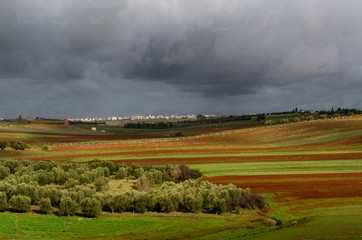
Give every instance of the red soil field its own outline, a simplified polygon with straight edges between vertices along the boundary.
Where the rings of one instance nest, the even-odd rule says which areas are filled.
[[[17,140],[29,143],[45,142],[58,143],[80,142],[95,141],[100,141],[123,140],[145,139],[154,138],[160,138],[164,136],[153,135],[149,134],[131,135],[99,135],[77,134],[66,134],[54,133],[34,132],[30,132],[8,131],[0,131],[2,133],[24,133],[44,135],[46,134],[58,136],[59,137],[50,137],[28,138],[0,138],[1,141],[6,141]]]
[[[255,193],[281,193],[284,198],[290,197],[300,199],[316,199],[333,198],[356,197],[362,197],[362,173],[341,173],[339,174],[309,174],[287,175],[270,175],[248,176],[226,176],[206,177],[202,178],[202,181],[209,181],[218,184],[226,185],[230,183],[242,188],[248,187]]]

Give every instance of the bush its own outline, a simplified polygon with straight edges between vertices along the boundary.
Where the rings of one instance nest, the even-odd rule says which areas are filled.
[[[149,191],[152,187],[149,181],[146,176],[141,176],[143,177],[140,177],[137,181],[135,185],[136,189],[138,189],[140,191]]]
[[[118,195],[113,196],[113,197],[109,204],[112,211],[121,212],[128,210],[131,204],[132,200],[130,197],[128,192],[126,193],[122,193]]]
[[[123,179],[127,177],[127,172],[128,172],[126,168],[124,167],[120,168],[119,168],[116,174],[116,179]]]
[[[8,146],[8,143],[4,141],[0,141],[0,149],[3,150]]]
[[[38,186],[31,184],[22,183],[18,185],[16,191],[18,195],[23,195],[28,197],[31,199],[31,203],[35,203],[39,199],[38,190]]]
[[[79,207],[77,203],[69,197],[65,197],[61,199],[59,207],[59,214],[64,216],[68,216],[73,215],[77,212],[78,208]]]
[[[256,194],[246,194],[248,195],[244,195],[241,201],[240,205],[242,208],[253,209],[264,209],[267,205],[262,197]]]
[[[42,147],[42,151],[46,151],[49,150],[49,146],[47,144],[43,144]]]
[[[182,132],[180,131],[171,131],[170,133],[170,137],[181,137],[182,136]]]
[[[100,191],[107,185],[108,181],[105,177],[100,177],[96,179],[95,180],[94,184],[95,186],[97,191]]]
[[[295,122],[300,122],[301,121],[300,118],[297,117],[292,120]]]
[[[0,180],[2,180],[8,176],[9,174],[10,176],[10,172],[9,168],[6,167],[2,165],[0,165]]]
[[[308,121],[314,120],[314,117],[313,116],[309,116],[305,119]]]
[[[337,113],[336,113],[332,116],[335,118],[341,118],[341,114]]]
[[[16,150],[23,150],[28,149],[31,147],[25,143],[18,141],[11,141],[10,143],[10,147]]]
[[[90,217],[95,217],[101,214],[102,209],[99,200],[98,200],[94,198],[86,198],[82,200],[81,205],[82,212],[85,216]]]
[[[268,120],[263,124],[268,125],[272,125],[276,124],[276,122],[272,120]]]
[[[184,202],[184,210],[187,212],[199,212],[202,210],[203,202],[202,195],[199,195],[189,194],[185,197]]]
[[[31,198],[26,196],[20,195],[15,195],[13,196],[12,196],[9,202],[12,207],[12,210],[18,212],[25,212],[29,210],[30,208],[31,202]]]
[[[7,196],[5,192],[0,192],[0,211],[4,211],[8,209]]]
[[[45,198],[41,198],[40,202],[39,203],[39,210],[41,213],[45,213],[46,214],[50,211],[52,210],[51,199],[47,197]]]
[[[195,179],[201,177],[201,175],[200,171],[195,169],[191,169],[188,167],[184,165],[180,166],[178,166],[174,168],[174,169],[170,171],[170,176],[171,180],[175,182],[179,182],[191,179]]]
[[[287,119],[283,119],[282,118],[281,123],[289,123],[289,120]]]
[[[79,181],[74,179],[70,179],[66,181],[65,184],[65,188],[69,189],[74,187],[78,185],[79,185]]]

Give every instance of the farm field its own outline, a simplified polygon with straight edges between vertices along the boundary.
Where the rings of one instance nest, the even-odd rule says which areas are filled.
[[[83,235],[73,235],[72,230],[65,233],[64,238],[86,237],[111,239],[111,235],[124,236],[124,239],[161,238],[173,238],[178,237],[186,239],[196,237],[203,239],[362,239],[362,116],[346,118],[318,120],[267,126],[257,126],[235,129],[217,129],[179,138],[162,138],[156,134],[146,136],[141,134],[137,135],[141,139],[126,140],[120,136],[94,135],[85,142],[71,141],[64,135],[64,141],[55,140],[47,152],[35,147],[24,151],[18,151],[7,149],[0,152],[0,159],[32,160],[78,162],[86,162],[96,159],[128,164],[137,163],[141,165],[185,164],[202,172],[203,176],[199,181],[208,181],[218,184],[233,184],[242,188],[249,188],[254,192],[265,196],[271,208],[264,214],[253,212],[231,215],[222,215],[216,218],[202,214],[196,224],[190,224],[195,216],[163,216],[135,215],[137,220],[148,222],[153,218],[156,225],[138,232],[137,224],[125,223],[135,218],[127,214],[118,216],[103,215],[93,220],[101,225],[103,221],[109,224],[126,224],[133,234],[124,230],[105,232],[103,237],[95,230]],[[64,227],[69,222],[77,222],[77,218],[63,218],[30,214],[0,213],[0,221],[6,222],[10,219],[17,219],[26,225],[17,224],[20,235],[16,232],[6,233],[2,237],[38,236],[25,222],[32,218],[46,219],[53,223],[61,221]],[[283,227],[265,225],[265,218],[277,219],[283,223]],[[175,229],[186,229],[182,236],[175,236]],[[50,238],[56,233],[56,229],[42,238]],[[3,127],[0,131],[0,137],[7,134]],[[49,132],[49,135],[57,135],[49,139],[58,139],[57,134]],[[18,134],[31,134],[22,132]]]
[[[221,216],[209,216],[206,214],[156,214],[152,213],[138,214],[127,213],[117,214],[105,214],[97,218],[71,217],[60,217],[52,215],[42,215],[30,213],[20,214],[7,212],[0,214],[0,237],[4,238],[19,239],[34,239],[34,237],[45,239],[147,239],[168,239],[196,237],[200,237],[215,233],[231,230],[237,230],[245,234],[252,234],[263,230],[267,223],[254,211],[246,211],[243,215],[237,216],[229,214]],[[276,227],[269,227],[272,229]]]

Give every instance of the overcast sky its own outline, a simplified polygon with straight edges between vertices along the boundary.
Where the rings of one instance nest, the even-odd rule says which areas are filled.
[[[62,118],[69,117],[124,116],[140,114],[177,114],[194,113],[237,114],[291,110],[296,107],[303,109],[362,108],[362,0],[292,0],[148,0],[0,0],[0,117],[35,116]]]

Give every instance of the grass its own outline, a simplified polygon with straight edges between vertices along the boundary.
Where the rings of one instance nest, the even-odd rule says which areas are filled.
[[[353,206],[343,206],[313,209],[308,212],[310,214],[306,221],[297,224],[292,227],[284,228],[274,231],[270,231],[261,233],[252,237],[247,237],[244,239],[296,239],[294,240],[303,239],[362,239],[362,205],[355,205]]]
[[[29,239],[39,238],[44,239],[69,239],[89,237],[93,238],[112,239],[116,238],[127,239],[162,239],[187,238],[195,236],[201,236],[215,232],[237,228],[261,217],[254,211],[247,211],[240,215],[230,215],[218,216],[203,214],[156,214],[152,213],[140,214],[125,213],[123,214],[105,214],[98,218],[85,218],[76,216],[72,217],[60,217],[53,215],[42,215],[30,213],[21,213],[23,214],[5,212],[0,214],[0,237],[4,238]],[[257,222],[253,225],[260,228],[265,228],[264,222]],[[249,229],[245,233],[253,233],[254,229]]]
[[[334,173],[343,173],[362,172],[362,159],[360,160],[354,160],[310,161],[298,161],[276,162],[266,162],[244,163],[231,163],[209,164],[202,164],[188,165],[192,168],[199,169],[206,177],[230,175],[274,175],[297,174],[311,174]]]

